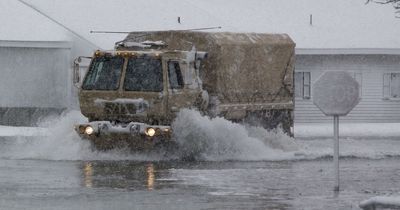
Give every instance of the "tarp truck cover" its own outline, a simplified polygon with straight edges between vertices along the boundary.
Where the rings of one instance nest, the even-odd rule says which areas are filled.
[[[288,35],[284,34],[235,33],[221,32],[217,33],[186,31],[164,31],[160,32],[134,32],[129,34],[123,42],[163,41],[168,45],[167,50],[185,50],[190,51],[194,45],[197,50],[208,52],[208,56],[205,60],[200,70],[202,77],[204,89],[208,91],[211,95],[217,95],[222,104],[277,103],[291,103],[293,100],[293,84],[294,52],[295,44]],[[294,107],[284,107],[291,109]]]

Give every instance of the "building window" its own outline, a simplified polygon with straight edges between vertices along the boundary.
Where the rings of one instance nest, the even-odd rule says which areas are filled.
[[[394,98],[399,99],[400,97],[400,73],[384,73],[383,80],[383,98],[386,99]]]
[[[311,84],[310,86],[311,80],[311,76],[310,72],[295,72],[295,97],[297,98],[306,99],[310,99],[311,93]]]
[[[362,73],[353,72],[351,75],[357,82],[359,85],[359,96],[361,99],[362,95]]]

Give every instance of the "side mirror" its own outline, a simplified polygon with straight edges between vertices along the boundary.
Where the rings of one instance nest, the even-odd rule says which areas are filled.
[[[73,67],[73,82],[76,87],[78,87],[78,83],[80,82],[80,63],[82,62],[82,58],[89,59],[93,59],[90,57],[80,56],[75,59],[74,58]]]
[[[80,67],[79,63],[81,62],[81,57],[79,57],[74,60],[73,69],[73,83],[76,84],[80,82]]]

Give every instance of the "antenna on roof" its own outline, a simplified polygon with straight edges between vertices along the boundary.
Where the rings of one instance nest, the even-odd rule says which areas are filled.
[[[190,29],[176,30],[168,30],[171,31],[193,31],[206,30],[219,29],[223,28],[220,26],[216,26],[218,27],[213,27],[197,28]],[[90,33],[98,33],[115,34],[128,34],[132,32],[134,32],[132,31],[95,31],[91,30]],[[135,32],[145,32],[143,33],[149,32],[153,32],[151,31],[134,31]],[[169,31],[167,30],[159,30],[162,31]]]

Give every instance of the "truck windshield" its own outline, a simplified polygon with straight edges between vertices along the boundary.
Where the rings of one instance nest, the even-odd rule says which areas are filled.
[[[104,57],[97,57],[93,59],[91,66],[83,83],[82,89],[89,90],[114,90],[118,89],[119,84],[119,80],[124,61],[123,57],[108,57],[102,56]]]
[[[125,78],[124,85],[124,89],[128,91],[142,91],[155,92],[159,92],[163,90],[163,77],[161,61],[162,60],[147,56],[138,57],[129,58]]]

